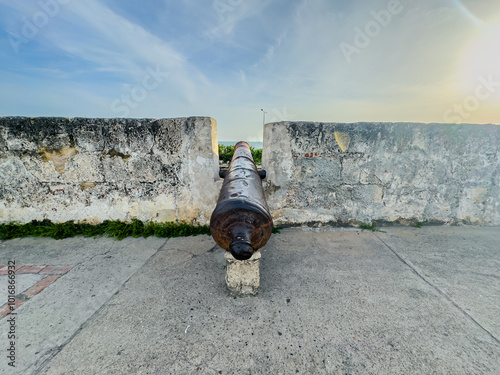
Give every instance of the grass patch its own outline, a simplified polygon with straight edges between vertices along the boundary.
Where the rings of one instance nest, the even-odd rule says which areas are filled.
[[[132,220],[132,222],[112,221],[105,221],[99,224],[95,224],[75,223],[71,221],[63,223],[53,223],[47,219],[43,221],[35,221],[25,224],[18,224],[14,223],[6,224],[0,224],[0,240],[7,240],[16,238],[31,237],[48,237],[56,239],[60,239],[78,236],[91,237],[106,236],[121,240],[127,237],[142,237],[146,238],[152,236],[164,238],[193,236],[203,234],[210,234],[209,226],[196,226],[184,223],[163,223],[149,222],[145,223],[139,220]]]
[[[417,228],[420,228],[425,224],[421,222],[418,222],[413,225],[413,226]]]
[[[372,224],[360,222],[359,225],[360,228],[364,230],[369,230],[375,232],[384,232],[375,227],[375,223],[372,222]]]
[[[219,160],[223,162],[224,163],[230,163],[232,159],[234,154],[235,146],[226,146],[218,144],[219,154]],[[262,164],[262,149],[256,149],[250,146],[250,150],[252,154],[255,164],[259,165]]]
[[[4,224],[0,224],[0,240],[9,240],[17,238],[32,237],[46,237],[53,238],[58,240],[78,236],[91,237],[106,236],[121,240],[127,237],[135,237],[133,238],[155,236],[161,238],[186,237],[200,235],[210,235],[210,230],[208,225],[204,226],[196,226],[184,223],[176,223],[170,222],[166,223],[148,222],[145,223],[139,220],[132,220],[132,222],[114,221],[104,221],[103,223],[95,224],[75,223],[71,221],[63,223],[53,223],[49,220],[37,221],[36,220],[26,224],[18,224],[14,223]],[[280,233],[278,228],[273,228],[273,233]]]

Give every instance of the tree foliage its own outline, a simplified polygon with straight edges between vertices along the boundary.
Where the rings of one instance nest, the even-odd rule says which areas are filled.
[[[228,146],[220,145],[219,143],[219,160],[223,162],[224,163],[230,163],[234,154],[235,147],[233,146]],[[256,149],[252,147],[250,147],[250,148],[255,164],[260,165],[262,162],[262,149]]]

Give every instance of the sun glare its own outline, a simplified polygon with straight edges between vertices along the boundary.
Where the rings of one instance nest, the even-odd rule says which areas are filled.
[[[500,80],[500,22],[497,22],[494,26],[486,27],[480,35],[469,43],[464,50],[461,64],[460,73],[462,79],[463,89],[468,90],[477,85],[478,79],[491,76],[498,81]]]

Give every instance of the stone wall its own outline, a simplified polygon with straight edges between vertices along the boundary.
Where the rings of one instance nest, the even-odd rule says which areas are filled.
[[[28,222],[34,219],[48,219],[58,223],[70,220],[94,222],[117,219],[124,220],[135,218],[146,221],[182,221],[207,224],[215,206],[219,191],[217,134],[215,119],[199,117],[170,119],[128,119],[46,118],[6,117],[0,119],[0,222]]]
[[[500,125],[363,123],[351,124],[297,122],[269,123],[264,128],[263,164],[269,175],[264,182],[267,199],[276,224],[330,223],[347,224],[375,221],[410,223],[415,222],[463,222],[477,224],[500,224]],[[214,119],[199,117],[172,119],[109,119],[0,117],[0,222],[28,222],[34,219],[48,219],[55,222],[74,221],[100,222],[106,220],[137,218],[144,221],[183,221],[206,225],[215,206],[222,182],[218,176],[218,156],[216,123]]]
[[[411,223],[419,221],[460,222],[479,224],[500,224],[500,183],[499,164],[500,126],[494,125],[391,123],[360,123],[352,124],[296,122],[268,123],[264,129],[263,165],[268,174],[265,188],[269,205],[276,223],[281,224],[291,224],[317,222],[349,223],[379,221]]]

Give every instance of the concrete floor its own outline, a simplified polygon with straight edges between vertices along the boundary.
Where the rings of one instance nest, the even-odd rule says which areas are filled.
[[[121,241],[77,238],[58,241],[47,239],[26,239],[0,242],[0,265],[14,259],[18,265],[71,265],[75,267],[16,309],[16,368],[9,367],[6,355],[0,357],[0,374],[378,374],[498,374],[500,367],[500,227],[425,227],[421,228],[387,228],[386,233],[324,228],[320,231],[287,228],[274,236],[262,251],[261,290],[257,297],[235,298],[226,291],[223,251],[207,236],[171,239],[128,239]],[[8,316],[0,320],[0,347],[8,350]]]

